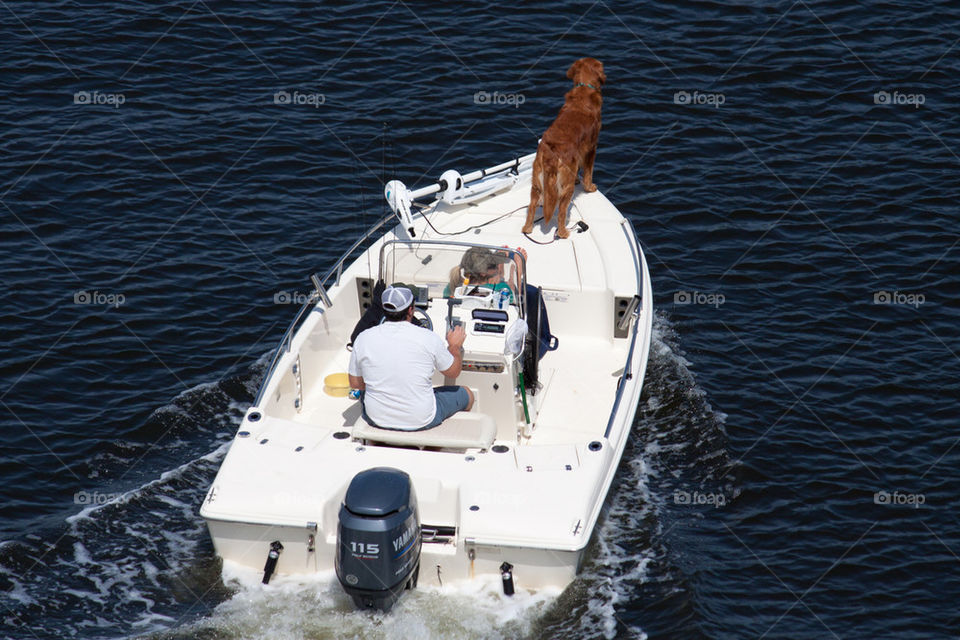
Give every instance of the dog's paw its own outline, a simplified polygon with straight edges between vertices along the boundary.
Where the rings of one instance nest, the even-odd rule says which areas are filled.
[[[561,239],[565,239],[569,237],[570,233],[569,232],[565,227],[562,227],[558,229],[556,236]]]
[[[597,187],[596,184],[591,184],[589,185],[584,185],[583,189],[585,193],[586,192],[591,193],[597,191]]]
[[[522,233],[527,234],[528,234],[532,233],[533,229],[533,223],[526,225],[522,228]]]

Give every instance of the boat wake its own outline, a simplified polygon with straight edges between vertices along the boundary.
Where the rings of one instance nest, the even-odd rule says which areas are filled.
[[[150,637],[155,640],[182,640],[197,638],[233,638],[283,640],[287,639],[368,638],[385,640],[415,638],[511,638],[530,637],[544,612],[556,598],[558,592],[542,591],[535,594],[519,589],[511,599],[502,595],[500,581],[496,577],[467,583],[446,584],[442,587],[422,586],[405,594],[387,615],[377,611],[359,612],[340,586],[333,570],[312,576],[278,576],[266,587],[259,583],[262,573],[257,573],[225,563],[224,574],[229,584],[238,590],[233,597],[219,605],[211,615],[179,629]]]
[[[676,625],[664,631],[677,631],[693,613],[691,592],[684,574],[685,551],[672,545],[674,529],[690,516],[689,511],[677,516],[675,508],[694,487],[707,487],[724,475],[733,476],[726,447],[725,414],[712,409],[679,347],[678,334],[665,313],[655,313],[650,354],[639,406],[631,434],[593,544],[579,578],[568,588],[545,618],[539,637],[612,638],[616,637],[647,638],[648,627],[646,619],[671,619]],[[726,501],[736,496],[732,480],[720,490]]]
[[[242,376],[191,388],[151,415],[132,437],[103,446],[80,473],[90,485],[74,494],[68,517],[52,516],[34,524],[34,533],[0,544],[0,602],[3,606],[5,637],[59,638],[79,635],[88,638],[120,638],[168,628],[202,615],[231,594],[222,587],[219,563],[213,560],[213,549],[197,510],[262,375],[264,366],[261,360]],[[173,464],[169,461],[189,459],[189,463]]]

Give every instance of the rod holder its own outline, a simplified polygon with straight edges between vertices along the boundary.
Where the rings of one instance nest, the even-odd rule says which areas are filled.
[[[641,302],[639,295],[634,295],[618,321],[616,326],[618,330],[622,332],[627,330],[632,317],[635,313]]]
[[[332,303],[325,289],[322,284],[318,274],[315,273],[310,276],[311,280],[319,297],[327,308],[332,307]]]

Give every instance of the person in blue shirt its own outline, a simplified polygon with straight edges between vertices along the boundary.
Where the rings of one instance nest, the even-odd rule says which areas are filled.
[[[465,252],[459,264],[451,270],[449,283],[444,289],[444,298],[455,294],[458,287],[464,286],[468,295],[476,289],[490,289],[496,292],[507,291],[507,304],[515,302],[519,289],[518,282],[520,269],[526,264],[527,254],[523,248],[517,248],[511,260],[508,246],[502,251],[491,250],[480,247],[472,247]],[[549,352],[558,348],[559,344],[557,337],[551,334],[546,308],[539,288],[527,282],[524,291],[525,316],[535,341],[533,348],[529,350],[532,364],[525,366],[525,383],[532,387],[536,385],[536,363]],[[506,269],[511,262],[515,267],[507,278]]]
[[[512,260],[507,252],[498,252],[479,247],[472,247],[465,252],[459,265],[452,270],[450,282],[444,292],[445,297],[454,294],[457,287],[464,285],[468,287],[468,291],[475,287],[493,290],[494,294],[505,289],[509,295],[507,301],[513,303],[518,290],[517,275],[522,266],[521,255],[524,262],[527,257],[526,251],[520,247],[516,250],[518,254]],[[511,262],[515,263],[516,269],[512,269],[507,282],[506,265]]]

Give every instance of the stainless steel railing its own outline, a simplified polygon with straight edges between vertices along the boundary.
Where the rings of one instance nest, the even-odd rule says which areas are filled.
[[[644,295],[644,270],[641,264],[641,257],[639,251],[639,246],[635,247],[634,243],[639,244],[630,221],[626,219],[623,227],[624,233],[628,235],[627,240],[633,254],[637,280],[637,285],[640,302],[639,306],[633,306],[633,311],[629,315],[625,314],[625,319],[633,318],[633,325],[630,345],[623,373],[618,383],[615,399],[604,434],[605,439],[609,437],[619,411],[622,397],[626,387],[626,381],[632,377],[633,359],[640,323],[640,316],[643,308],[653,303]]]

